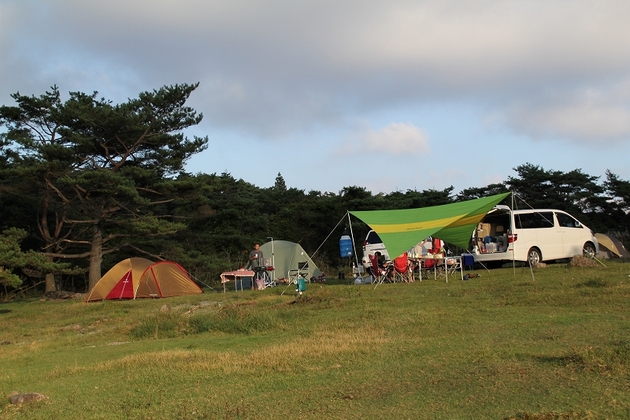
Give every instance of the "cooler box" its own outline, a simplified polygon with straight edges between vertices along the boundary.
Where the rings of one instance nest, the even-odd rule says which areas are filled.
[[[474,265],[474,256],[470,254],[462,254],[462,264],[464,268],[468,268],[472,269]]]

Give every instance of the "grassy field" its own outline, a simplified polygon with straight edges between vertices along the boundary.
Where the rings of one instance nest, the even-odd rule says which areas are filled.
[[[172,299],[92,303],[34,300],[0,303],[0,392],[40,392],[50,399],[15,407],[5,398],[0,405],[0,419],[399,419],[577,419],[630,418],[630,263],[606,262],[606,267],[580,268],[557,264],[531,271],[527,268],[475,271],[482,276],[468,281],[456,279],[374,286],[341,284],[311,285],[298,301],[291,288],[279,287],[262,291],[214,293]]]

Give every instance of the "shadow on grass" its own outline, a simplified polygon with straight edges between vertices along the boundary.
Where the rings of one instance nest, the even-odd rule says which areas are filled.
[[[545,355],[537,356],[533,356],[533,359],[540,363],[561,366],[576,370],[601,373],[608,372],[627,372],[630,361],[630,341],[624,340],[612,342],[610,346],[602,347],[589,346],[585,348],[579,349],[578,348],[567,350],[565,354],[554,356]]]
[[[586,287],[591,288],[599,288],[612,287],[613,285],[611,282],[605,279],[597,278],[593,278],[595,279],[590,279],[584,282],[576,284],[574,287],[578,288],[582,288]]]
[[[506,417],[502,420],[565,420],[580,419],[580,420],[593,418],[589,413],[572,411],[568,412],[554,412],[540,413],[518,413],[512,416]]]

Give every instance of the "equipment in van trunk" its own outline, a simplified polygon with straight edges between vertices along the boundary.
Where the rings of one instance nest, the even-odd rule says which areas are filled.
[[[542,209],[512,210],[507,206],[500,205],[491,210],[481,221],[473,233],[472,240],[472,253],[476,261],[489,265],[497,265],[510,261],[522,261],[534,265],[541,262],[567,258],[582,254],[593,256],[597,254],[598,242],[593,232],[587,227],[566,212],[555,209]]]

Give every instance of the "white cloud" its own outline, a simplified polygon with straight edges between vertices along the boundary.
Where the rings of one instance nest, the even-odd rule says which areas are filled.
[[[58,79],[75,72],[79,77],[69,80],[89,86],[86,91],[111,87],[118,82],[137,92],[165,84],[202,81],[203,101],[199,100],[207,121],[218,126],[254,134],[261,138],[299,133],[303,130],[395,106],[461,99],[496,104],[503,109],[524,94],[544,95],[549,87],[571,89],[575,82],[597,88],[612,77],[622,77],[630,67],[630,25],[626,25],[630,2],[615,0],[571,3],[559,0],[451,0],[432,2],[367,0],[358,8],[354,2],[330,0],[308,3],[285,0],[256,1],[152,0],[62,0],[52,3],[41,0],[9,1],[16,25],[13,38],[20,41],[21,54],[33,53],[32,60],[50,67],[49,79],[55,79],[54,68],[64,68]],[[113,79],[109,85],[84,71],[91,64],[106,69]],[[26,72],[13,77],[26,85],[34,74]],[[57,82],[62,90],[68,90],[61,79]]]
[[[324,157],[340,151],[348,162],[358,152],[353,168],[362,165],[366,153],[391,153],[401,159],[412,152],[437,161],[443,144],[451,150],[466,150],[471,140],[490,151],[499,141],[524,151],[533,137],[542,141],[559,138],[589,147],[593,154],[603,153],[604,140],[615,140],[617,146],[630,137],[630,47],[630,2],[623,0],[578,1],[554,0],[454,0],[432,1],[398,0],[365,0],[360,4],[345,0],[296,1],[292,0],[0,0],[0,103],[11,103],[10,92],[39,95],[55,83],[64,94],[71,90],[96,91],[117,102],[166,84],[202,82],[189,103],[205,116],[199,135],[209,135],[212,143],[238,138],[225,147],[225,153],[243,153],[237,143],[270,148],[282,142],[282,150],[293,153],[307,143],[316,143]],[[444,172],[435,181],[425,175],[417,181],[401,167],[392,167],[392,179],[409,181],[411,187],[436,186],[461,176]],[[468,167],[466,153],[452,154],[443,166]],[[501,163],[509,170],[522,162],[523,154]],[[470,186],[482,171],[475,168],[464,181]],[[356,121],[364,121],[366,126],[383,128],[356,130]],[[416,155],[407,160],[405,168],[414,168]],[[340,141],[353,131],[353,140]],[[278,171],[275,167],[268,178],[273,179]],[[426,132],[431,132],[432,153]],[[625,160],[616,167],[627,168]],[[336,176],[335,183],[348,178]]]
[[[560,138],[588,144],[592,142],[599,143],[625,141],[630,140],[630,79],[624,83],[616,84],[606,89],[587,88],[575,91],[555,93],[539,99],[535,102],[522,102],[514,104],[506,114],[507,122],[516,132],[536,138]]]
[[[429,152],[428,136],[425,131],[409,123],[391,123],[379,130],[368,130],[362,133],[357,134],[353,139],[347,141],[338,152],[345,154],[349,153],[362,154],[368,153],[371,154],[377,153],[383,155],[414,155],[425,154]]]

